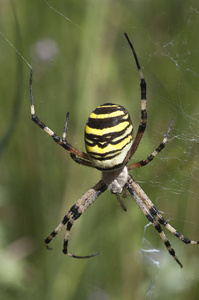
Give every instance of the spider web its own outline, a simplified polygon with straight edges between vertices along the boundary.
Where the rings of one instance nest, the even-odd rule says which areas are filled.
[[[158,51],[148,55],[144,68],[148,68],[155,59],[160,58],[167,62],[175,76],[175,85],[167,77],[165,82],[161,80],[161,87],[164,91],[164,95],[153,101],[160,101],[162,106],[170,107],[171,118],[174,118],[174,127],[170,137],[170,141],[166,147],[164,155],[159,157],[159,165],[166,166],[166,170],[160,167],[158,172],[147,180],[147,185],[154,186],[160,191],[157,196],[155,202],[156,207],[163,207],[163,201],[169,201],[171,205],[175,203],[175,208],[184,207],[176,218],[176,211],[173,211],[172,206],[160,212],[166,220],[172,224],[179,224],[174,226],[183,232],[186,227],[190,229],[184,232],[185,236],[194,235],[197,240],[198,225],[197,216],[194,212],[198,208],[199,164],[199,106],[197,101],[199,93],[197,82],[199,74],[197,60],[195,54],[195,48],[185,30],[176,35],[171,41],[160,43]],[[167,259],[162,249],[153,247],[153,243],[147,233],[150,227],[148,223],[144,230],[142,245],[140,251],[144,256],[146,261],[156,269],[157,269],[146,294],[148,298],[153,299],[155,291],[156,284],[160,274],[159,270],[164,260],[167,264]],[[198,9],[194,8],[191,5],[187,11],[186,28],[191,28],[198,24]],[[171,239],[169,234],[164,230],[172,244],[174,243],[174,248],[178,254],[177,244]],[[158,87],[160,78],[158,72],[155,80]],[[187,275],[186,282],[192,282],[191,277]],[[162,131],[155,129],[155,134],[163,134]],[[160,176],[161,172],[164,172],[164,178],[167,180],[162,180]],[[183,278],[176,274],[179,281]],[[140,178],[140,183],[143,184],[143,179]],[[188,214],[187,211],[192,211],[192,214]],[[157,96],[150,95],[152,99]],[[167,91],[172,91],[172,94]]]
[[[170,203],[161,213],[170,223],[180,224],[183,230],[185,224],[189,224],[188,228],[195,228],[195,234],[199,226],[196,214],[193,220],[191,213],[187,215],[185,210],[182,209],[182,215],[176,216],[176,210],[179,205],[187,207],[188,206],[197,208],[199,179],[199,107],[197,99],[199,95],[198,85],[199,67],[192,62],[197,59],[197,52],[194,48],[195,45],[191,42],[187,32],[184,30],[179,32],[170,39],[160,42],[148,35],[146,40],[153,46],[153,50],[142,52],[142,67],[147,80],[148,86],[152,85],[153,89],[149,89],[148,99],[154,99],[152,103],[149,101],[148,109],[149,113],[149,123],[148,128],[153,128],[153,134],[146,133],[145,140],[141,144],[139,157],[144,158],[146,155],[146,147],[149,155],[161,140],[167,129],[165,124],[169,124],[173,117],[175,121],[169,142],[164,153],[156,160],[154,174],[146,176],[145,170],[136,173],[136,177],[139,182],[149,190],[149,194],[153,194],[155,188],[158,192],[153,200],[157,207],[162,207],[165,201]],[[151,228],[149,237],[147,233],[151,227],[149,224],[144,227],[143,236],[140,252],[144,258],[143,262],[153,267],[151,282],[145,293],[147,298],[153,299],[161,266],[166,264],[170,258],[167,252],[155,246],[151,239]],[[184,26],[190,29],[194,26],[198,25],[199,19],[198,10],[190,5],[187,9],[187,13]],[[51,6],[54,12],[65,18],[75,26],[81,30],[87,35],[89,35],[89,29],[85,29],[61,13]],[[136,37],[136,42],[140,37],[140,30],[133,29],[133,33]],[[150,115],[157,110],[160,112],[158,117],[156,112],[155,117],[150,120]],[[161,115],[165,113],[163,107],[167,107],[166,117],[162,118]],[[102,44],[107,45],[107,40],[100,38]],[[118,49],[123,48],[123,44],[118,44]],[[166,63],[169,69],[164,73]],[[170,241],[170,233],[166,233]],[[159,62],[163,69],[158,68]],[[144,70],[149,70],[146,75]],[[93,39],[99,39],[98,35]],[[174,209],[171,203],[175,203]],[[187,230],[187,235],[191,238],[189,233]],[[172,71],[173,77],[169,75]],[[143,34],[140,39],[143,41]],[[141,41],[136,48],[140,49],[139,45]],[[136,120],[136,115],[132,117]],[[162,124],[158,128],[157,124]],[[160,176],[163,172],[165,176]],[[167,169],[165,173],[165,164]],[[124,54],[120,51],[121,56]]]
[[[135,156],[135,160],[143,159],[157,147],[166,131],[171,119],[174,119],[174,125],[166,149],[154,161],[147,171],[143,170],[136,171],[134,176],[149,196],[154,195],[151,199],[157,208],[161,208],[161,213],[165,219],[171,223],[175,223],[174,227],[181,226],[183,231],[184,223],[192,232],[186,231],[185,235],[190,238],[197,237],[199,226],[197,219],[199,184],[199,107],[198,99],[199,95],[198,82],[199,75],[198,50],[199,39],[195,36],[199,21],[199,10],[195,1],[190,1],[185,10],[184,23],[180,30],[160,40],[140,26],[132,27],[132,23],[128,23],[128,32],[133,35],[141,64],[148,86],[148,113],[149,119],[146,133],[140,146],[139,151]],[[169,261],[170,257],[168,253],[162,249],[162,244],[158,244],[151,238],[153,229],[148,223],[143,229],[143,236],[140,251],[143,258],[143,264],[152,267],[151,280],[145,292],[147,298],[156,299],[154,295],[161,269]],[[107,38],[102,38],[100,34],[94,34],[88,26],[82,25],[82,21],[73,21],[73,13],[70,18],[66,14],[64,9],[58,9],[54,1],[42,1],[46,6],[46,10],[50,9],[55,16],[62,18],[78,31],[89,37],[88,44],[91,36],[92,41],[100,40],[104,47],[109,46],[113,43]],[[61,51],[55,41],[47,39],[43,39],[36,42],[31,49],[31,56],[35,63],[49,63],[55,59]],[[124,42],[119,37],[115,44],[119,54],[114,56],[114,60],[121,60],[125,56],[124,66],[119,65],[120,75],[112,80],[125,81],[124,73],[128,72],[133,76],[132,64],[126,63],[131,59]],[[30,67],[29,63],[8,39],[0,32],[23,60]],[[76,109],[78,122],[77,127],[81,125],[81,112]],[[116,102],[127,98],[121,90]],[[138,104],[133,115],[133,119],[137,120],[139,108]],[[124,100],[124,106],[131,107],[130,101]],[[88,103],[88,107],[94,107],[92,98]],[[96,74],[92,76],[100,79],[103,74]],[[183,207],[180,213],[176,215],[176,211],[179,207]],[[133,86],[134,90],[139,90],[139,84]],[[139,100],[139,93],[135,93],[135,97]],[[181,261],[185,260],[185,255],[181,255]],[[96,78],[90,83],[96,85]],[[106,293],[103,299],[110,299]],[[168,22],[165,30],[170,30]],[[170,233],[165,232],[170,240]],[[133,79],[137,82],[138,75]],[[173,261],[174,268],[178,268]],[[130,94],[132,86],[128,89]],[[174,242],[174,248],[178,244]],[[104,291],[98,294],[102,296]],[[186,246],[180,244],[181,248]],[[191,37],[189,32],[193,32]],[[165,15],[167,11],[165,7]]]

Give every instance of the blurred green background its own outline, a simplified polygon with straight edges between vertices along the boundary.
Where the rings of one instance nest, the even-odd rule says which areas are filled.
[[[147,157],[161,141],[173,117],[175,121],[166,149],[147,167],[133,171],[133,175],[162,214],[172,225],[191,239],[199,240],[199,223],[198,219],[199,203],[199,70],[199,4],[197,0],[183,1],[178,0],[118,1],[98,0],[54,1],[0,0],[0,182],[0,299],[39,299],[58,300],[86,299],[90,300],[169,299],[197,299],[199,295],[199,246],[185,245],[167,232],[168,237],[185,268],[181,269],[168,253],[153,226],[145,227],[147,220],[129,195],[124,201],[128,211],[122,211],[114,196],[106,191],[74,225],[70,239],[69,250],[82,256],[99,250],[100,256],[86,260],[76,260],[65,256],[61,253],[64,231],[60,233],[52,243],[53,251],[46,251],[43,240],[55,227],[75,201],[99,180],[101,172],[76,165],[70,158],[69,154],[55,143],[31,121],[29,98],[29,67],[15,50],[19,51],[34,69],[33,88],[36,111],[41,120],[58,134],[62,134],[66,112],[70,111],[68,141],[76,147],[84,150],[83,132],[88,116],[95,107],[106,102],[121,104],[129,110],[136,130],[140,121],[140,96],[139,77],[132,54],[122,33],[127,32],[135,47],[147,82],[148,116],[147,130],[137,152],[132,160],[136,161]],[[15,49],[3,38],[2,33],[14,45]]]

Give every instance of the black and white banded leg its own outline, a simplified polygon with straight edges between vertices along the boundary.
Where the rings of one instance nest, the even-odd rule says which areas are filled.
[[[68,252],[68,241],[71,229],[74,223],[91,204],[104,192],[107,188],[101,179],[94,187],[90,189],[73,205],[69,211],[64,217],[62,221],[52,232],[45,240],[46,248],[50,249],[48,245],[52,240],[66,224],[66,230],[63,247],[63,253],[71,257],[78,258],[89,258],[94,256],[98,254],[98,253],[93,254],[85,256],[79,256],[72,254]]]
[[[89,158],[88,154],[77,149],[67,142],[66,137],[68,123],[69,113],[67,113],[65,125],[63,134],[62,139],[52,130],[47,126],[36,116],[35,111],[33,95],[32,87],[33,77],[33,69],[31,69],[30,74],[30,95],[31,109],[31,113],[32,121],[48,134],[55,142],[61,146],[70,153],[71,157],[78,163],[91,167],[93,167],[89,159]],[[78,157],[75,160],[74,157]]]
[[[175,252],[167,238],[160,225],[155,219],[140,197],[134,189],[131,184],[131,180],[128,180],[126,186],[129,192],[136,202],[144,214],[158,232],[160,237],[164,243],[168,251],[174,258],[181,268],[183,267],[181,263],[177,257],[176,258]]]
[[[141,140],[143,135],[146,128],[147,120],[146,101],[146,82],[140,65],[138,59],[137,55],[133,46],[131,42],[126,33],[124,33],[125,36],[131,49],[136,63],[140,78],[141,97],[141,122],[138,128],[138,130],[133,144],[129,154],[129,158],[131,158],[137,149]]]
[[[193,244],[191,245],[199,244],[199,241],[195,241],[191,240],[188,238],[184,237],[184,235],[180,233],[166,221],[158,211],[146,194],[141,188],[137,182],[129,175],[129,178],[127,183],[126,186],[128,190],[135,200],[138,205],[141,209],[145,215],[159,233],[160,236],[168,250],[170,254],[171,254],[181,267],[183,267],[181,263],[175,255],[175,252],[162,229],[160,225],[162,225],[175,236],[180,239],[180,240],[186,244]]]
[[[144,160],[142,160],[138,162],[133,163],[129,165],[128,166],[128,170],[130,170],[144,166],[151,162],[165,147],[165,146],[168,141],[168,137],[172,127],[174,120],[172,120],[164,137],[162,141],[159,146],[155,149],[155,151]]]

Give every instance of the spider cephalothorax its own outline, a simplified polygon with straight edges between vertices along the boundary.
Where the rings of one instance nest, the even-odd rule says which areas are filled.
[[[151,162],[156,155],[165,147],[173,121],[171,123],[163,140],[153,153],[143,160],[127,165],[128,162],[138,148],[140,142],[146,127],[147,120],[146,105],[146,83],[134,48],[126,33],[125,36],[133,53],[140,77],[141,97],[141,121],[136,134],[135,139],[133,139],[133,126],[128,111],[123,107],[116,104],[108,103],[98,106],[91,114],[86,125],[85,132],[85,142],[87,154],[81,151],[69,144],[66,138],[68,124],[69,112],[67,115],[62,139],[58,136],[40,120],[35,114],[32,90],[32,68],[30,78],[30,89],[31,111],[32,120],[49,135],[60,145],[69,152],[71,157],[76,163],[97,169],[102,171],[102,178],[95,186],[90,189],[75,203],[64,217],[62,221],[44,241],[48,249],[48,245],[61,229],[66,225],[66,230],[63,248],[63,253],[69,256],[77,258],[88,258],[96,255],[98,253],[85,256],[78,256],[68,252],[68,241],[71,229],[73,224],[90,205],[108,188],[117,198],[123,209],[126,210],[124,205],[119,196],[125,188],[128,191],[147,218],[158,232],[167,249],[181,267],[183,266],[176,256],[175,252],[162,229],[161,225],[167,228],[173,234],[186,244],[199,244],[199,242],[190,240],[182,235],[178,231],[165,221],[146,194],[128,172],[130,170],[144,166]]]

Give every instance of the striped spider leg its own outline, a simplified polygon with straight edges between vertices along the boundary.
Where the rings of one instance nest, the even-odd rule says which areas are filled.
[[[124,34],[133,53],[137,68],[139,72],[140,79],[141,97],[141,122],[138,128],[138,130],[134,141],[131,149],[128,155],[128,159],[130,159],[136,151],[138,147],[146,128],[147,121],[146,102],[146,84],[143,73],[140,66],[135,50],[127,34],[125,32]]]
[[[71,155],[74,155],[78,157],[81,157],[82,161],[82,164],[92,167],[92,165],[89,160],[88,154],[85,153],[77,149],[68,143],[66,139],[66,135],[68,123],[69,113],[67,113],[66,120],[64,128],[64,132],[62,138],[62,139],[56,134],[48,127],[36,116],[35,111],[33,95],[32,87],[33,77],[33,69],[31,69],[30,74],[30,97],[31,109],[31,113],[32,121],[48,134],[51,138],[52,137],[55,142],[61,146],[66,150],[70,152]]]
[[[77,163],[100,170],[102,173],[102,178],[94,187],[90,189],[75,203],[64,217],[62,221],[45,240],[46,247],[49,248],[49,244],[62,228],[66,225],[66,230],[63,248],[63,253],[71,257],[78,258],[87,258],[95,256],[95,254],[84,256],[78,256],[68,252],[68,241],[71,229],[74,223],[91,204],[108,188],[111,193],[115,195],[124,211],[125,207],[119,195],[127,190],[133,198],[144,214],[158,232],[169,252],[174,258],[178,264],[182,267],[181,263],[176,256],[175,252],[162,229],[162,225],[182,241],[187,244],[198,244],[199,242],[190,240],[186,238],[170,225],[159,213],[151,201],[135,180],[129,175],[129,171],[149,164],[164,148],[168,140],[168,136],[170,132],[173,122],[172,120],[162,141],[155,151],[145,159],[128,165],[127,164],[137,149],[145,131],[147,122],[146,99],[146,83],[134,48],[126,33],[125,36],[133,54],[139,74],[141,91],[141,121],[134,140],[134,133],[133,126],[130,115],[126,109],[120,105],[110,103],[106,103],[97,107],[90,115],[86,124],[84,137],[85,143],[86,153],[81,151],[69,144],[66,138],[68,125],[69,113],[67,113],[62,139],[58,136],[35,115],[35,110],[32,89],[32,78],[33,72],[31,69],[30,78],[30,92],[31,112],[32,120],[54,140],[58,144],[68,151],[72,159]]]
[[[174,258],[181,268],[183,267],[182,264],[177,257],[176,258],[175,252],[167,238],[161,227],[161,225],[162,225],[175,236],[180,239],[180,240],[186,244],[193,244],[191,245],[199,244],[199,241],[195,241],[191,240],[188,238],[184,237],[184,235],[180,233],[166,221],[158,211],[151,201],[139,185],[132,177],[130,174],[127,182],[126,187],[127,189],[134,199],[140,208],[147,218],[153,225],[154,227],[158,232],[168,251]]]
[[[168,137],[173,124],[174,120],[172,120],[164,137],[162,141],[159,146],[155,149],[151,155],[150,155],[145,159],[135,163],[128,165],[128,170],[130,170],[141,167],[145,166],[153,160],[158,154],[159,153],[164,149],[168,140]]]
[[[54,230],[45,240],[46,247],[49,249],[48,245],[52,240],[65,225],[66,225],[66,231],[64,241],[63,249],[63,253],[69,256],[76,258],[89,258],[97,255],[99,253],[95,253],[90,255],[83,256],[79,256],[72,254],[68,251],[68,241],[70,233],[70,231],[74,223],[91,204],[104,192],[107,188],[103,181],[101,179],[94,187],[90,189],[73,205],[69,211],[64,217],[62,221]]]

